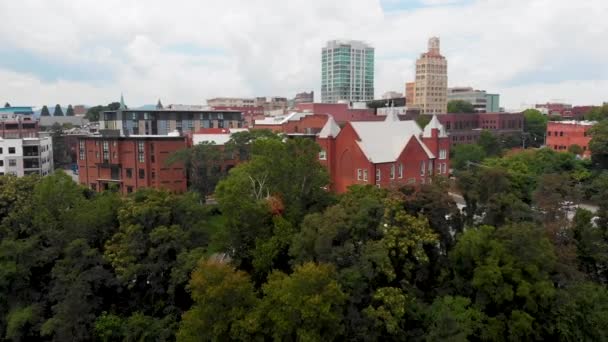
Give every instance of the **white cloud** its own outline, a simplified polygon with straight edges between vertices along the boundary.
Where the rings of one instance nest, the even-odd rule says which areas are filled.
[[[72,80],[65,74],[48,81],[32,72],[10,70],[0,59],[0,100],[35,105],[58,102],[95,104],[114,101],[123,90],[127,100],[134,105],[153,103],[160,97],[164,103],[203,103],[206,98],[217,96],[293,96],[295,92],[320,88],[320,49],[327,40],[341,38],[366,40],[376,48],[376,95],[391,90],[403,91],[403,84],[413,78],[414,62],[418,54],[426,49],[426,39],[434,34],[441,37],[443,54],[449,59],[449,85],[469,85],[502,94],[502,103],[511,109],[524,102],[563,98],[574,103],[597,103],[608,99],[606,93],[608,45],[604,43],[608,34],[608,4],[603,0],[570,1],[566,0],[493,0],[466,2],[447,0],[425,0],[420,3],[433,6],[384,13],[379,0],[225,0],[221,1],[179,0],[78,0],[21,0],[0,2],[0,46],[54,61],[60,60],[71,65],[99,66],[100,73],[112,70],[111,82]],[[176,45],[215,51],[217,53],[189,55],[169,48]]]

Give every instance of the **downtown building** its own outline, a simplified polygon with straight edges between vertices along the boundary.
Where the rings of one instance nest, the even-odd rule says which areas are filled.
[[[363,102],[373,100],[374,96],[374,48],[360,41],[350,40],[331,40],[322,50],[321,69],[321,102],[326,103],[351,102]]]
[[[415,81],[406,83],[406,97],[408,102],[408,106],[419,108],[421,114],[443,114],[447,112],[447,60],[440,52],[440,40],[436,37],[431,37],[428,43],[428,51],[422,54],[416,61],[416,74]]]

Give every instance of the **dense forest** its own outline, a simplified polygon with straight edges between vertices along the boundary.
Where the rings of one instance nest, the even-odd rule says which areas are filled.
[[[492,152],[492,142],[481,146],[484,155],[474,164],[464,160],[457,167],[456,182],[437,177],[431,184],[391,189],[357,186],[341,196],[326,191],[328,176],[317,160],[318,146],[311,140],[295,139],[285,142],[268,134],[247,141],[248,161],[232,169],[215,187],[215,204],[207,204],[196,191],[181,195],[147,189],[123,198],[114,192],[95,193],[78,185],[60,171],[45,178],[0,176],[0,338],[9,341],[226,341],[230,340],[321,341],[404,341],[528,340],[601,341],[608,340],[608,176],[572,154],[540,149],[509,155]],[[600,204],[597,214],[571,206],[586,198]],[[460,211],[448,191],[459,191],[467,202],[464,211]],[[204,193],[208,165],[199,164],[195,167]]]

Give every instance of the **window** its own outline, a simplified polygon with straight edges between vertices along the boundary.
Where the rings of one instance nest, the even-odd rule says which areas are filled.
[[[15,167],[16,165],[16,159],[10,159],[8,160],[9,162],[9,166],[11,167]]]
[[[16,152],[16,148],[14,147],[9,147],[8,149],[8,153],[11,154],[15,154]]]
[[[395,164],[392,164],[390,170],[390,179],[395,179]]]
[[[398,171],[399,175],[398,177],[401,179],[403,178],[403,164],[401,163],[400,162]]]
[[[3,167],[4,165],[4,161],[2,160],[0,160],[0,167]]]
[[[327,158],[327,154],[325,150],[321,150],[319,153],[319,160],[326,160]]]
[[[431,161],[429,161],[428,166],[428,174],[432,176],[433,172],[433,162]]]
[[[133,191],[133,187],[131,186],[127,186],[127,193],[132,193]]]
[[[139,169],[139,179],[144,179],[145,177],[145,170],[143,169]]]
[[[3,148],[1,146],[0,148],[0,154],[4,153],[3,152]]]
[[[156,175],[155,171],[152,171],[151,174],[151,178],[153,181],[156,177]]]
[[[564,136],[562,135],[564,134],[562,130],[560,133],[560,136]]]
[[[380,169],[376,169],[376,182],[382,181],[381,180],[381,171]]]
[[[126,171],[126,177],[130,179],[131,179],[133,175],[132,172],[133,174],[133,169],[129,168],[127,168]]]
[[[547,136],[551,136],[551,131],[548,131],[547,134]]]
[[[145,161],[144,147],[144,143],[143,141],[139,141],[138,144],[138,160],[141,164],[142,163]]]
[[[79,141],[79,158],[80,160],[84,160],[85,158],[85,145],[83,140]]]
[[[425,169],[426,165],[425,161],[421,161],[420,166],[420,172],[421,176],[424,176],[425,174]]]
[[[361,169],[357,169],[357,180],[362,180],[363,178],[363,170]]]
[[[445,149],[440,149],[439,154],[439,159],[446,159],[447,157],[447,150]]]
[[[109,145],[108,141],[103,141],[102,145],[103,155],[103,160],[104,162],[108,162],[109,160]]]
[[[368,171],[369,170],[365,169],[363,171],[363,179],[366,183],[368,180]]]

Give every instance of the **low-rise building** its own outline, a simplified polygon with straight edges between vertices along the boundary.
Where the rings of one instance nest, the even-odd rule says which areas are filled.
[[[591,121],[573,121],[551,121],[547,123],[546,142],[546,146],[556,151],[567,151],[571,146],[576,145],[580,146],[583,151],[583,156],[590,156],[589,143],[592,137],[588,134],[588,130],[597,122]]]
[[[475,112],[482,113],[495,113],[500,111],[499,96],[498,94],[490,94],[483,90],[476,90],[470,87],[453,87],[448,89],[448,101],[460,100],[471,103],[474,108]]]
[[[168,165],[167,160],[172,153],[187,147],[187,138],[178,134],[166,135],[142,135],[120,136],[118,131],[105,131],[101,135],[81,137],[78,142],[78,173],[80,183],[96,191],[101,191],[115,188],[124,195],[146,187],[162,189],[180,193],[187,191],[187,184],[186,171],[182,162],[178,162]]]
[[[256,120],[252,129],[267,129],[277,133],[281,133],[293,136],[300,135],[316,136],[321,130],[327,121],[329,115],[325,114],[320,114],[293,112],[286,115],[271,117],[267,117],[261,120]]]
[[[137,135],[166,135],[176,130],[183,134],[195,132],[202,128],[240,128],[244,126],[242,112],[234,110],[180,110],[169,108],[150,110],[131,110],[123,107],[115,111],[106,111],[101,114],[100,121],[100,130],[106,129],[119,130],[122,136]]]
[[[347,103],[303,103],[296,105],[294,111],[302,113],[309,113],[331,115],[338,124],[344,124],[351,121],[366,121],[375,120],[377,117],[374,109],[363,106],[360,109],[353,105],[352,106]]]
[[[11,174],[19,177],[31,174],[37,174],[43,176],[50,174],[53,170],[53,149],[51,137],[47,134],[41,133],[39,137],[9,138],[0,138],[0,175]]]
[[[522,113],[452,113],[438,116],[439,120],[444,127],[450,139],[452,145],[476,143],[482,131],[486,130],[498,136],[514,136],[523,134],[523,126],[524,118]]]
[[[385,188],[428,183],[436,175],[449,175],[449,137],[435,115],[423,131],[414,120],[401,121],[396,115],[390,115],[381,121],[369,121],[349,122],[341,129],[331,116],[317,137],[317,141],[321,147],[319,158],[320,162],[327,167],[331,178],[331,189],[339,193],[346,192],[349,186],[357,184],[365,185],[369,184]]]

